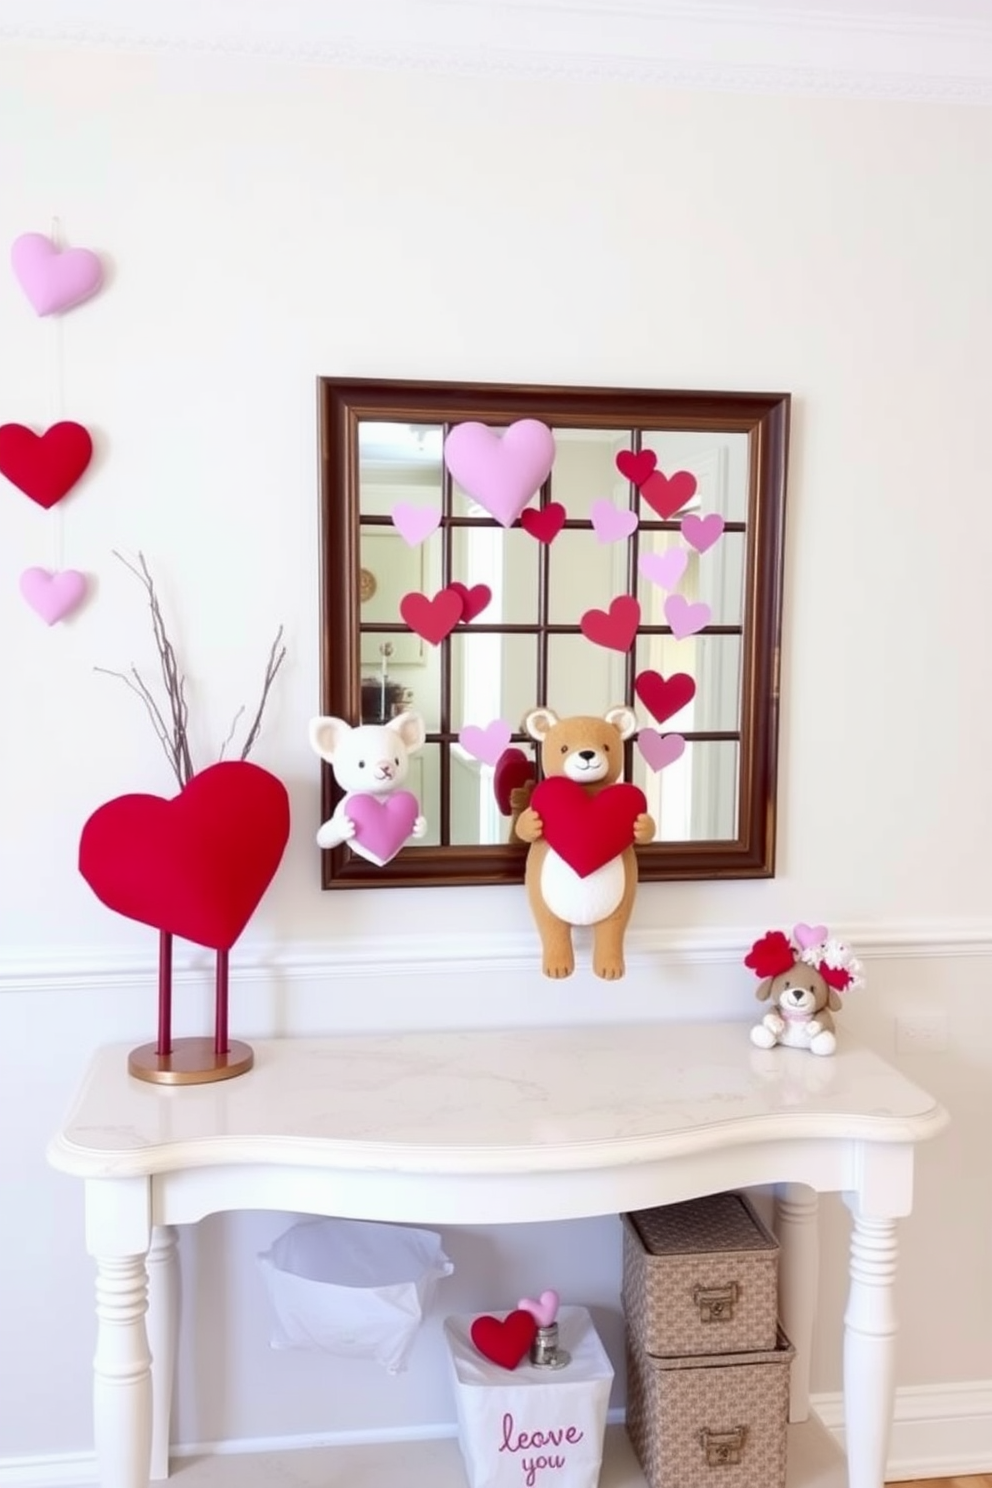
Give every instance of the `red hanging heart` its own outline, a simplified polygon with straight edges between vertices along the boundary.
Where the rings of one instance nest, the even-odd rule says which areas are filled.
[[[529,1350],[537,1333],[537,1321],[530,1312],[518,1309],[511,1312],[502,1320],[489,1315],[484,1315],[474,1320],[470,1327],[470,1335],[475,1346],[484,1357],[506,1369],[515,1370]]]
[[[522,749],[515,747],[509,747],[502,752],[495,766],[493,784],[496,801],[501,814],[505,816],[512,816],[512,793],[536,778],[534,765]]]
[[[482,583],[469,587],[458,581],[451,581],[447,587],[462,597],[462,606],[461,623],[468,623],[477,617],[490,603],[492,596],[491,588]]]
[[[520,520],[521,527],[538,541],[549,545],[562,529],[566,518],[566,509],[561,503],[551,502],[542,508],[529,508],[522,513]]]
[[[92,457],[92,440],[87,430],[80,424],[70,421],[62,421],[51,426],[40,435],[23,425],[12,423],[0,426],[0,473],[25,494],[45,509],[50,509],[66,495],[83,475]]]
[[[99,807],[84,824],[79,845],[79,869],[94,893],[108,907],[125,916],[216,950],[229,950],[248,923],[278,867],[288,839],[290,822],[288,791],[280,781],[266,770],[242,760],[217,763],[194,775],[178,796],[168,799],[142,794],[120,796]]]
[[[651,449],[643,449],[636,453],[632,451],[620,451],[614,459],[619,471],[639,489],[656,468],[658,456]]]
[[[580,629],[585,637],[599,645],[623,652],[629,650],[635,638],[640,621],[641,609],[638,601],[634,596],[618,596],[612,601],[608,612],[591,608],[580,617]]]
[[[463,596],[452,586],[441,590],[431,599],[419,592],[412,592],[402,598],[399,606],[400,614],[410,628],[431,644],[438,644],[449,635],[463,615]]]
[[[695,476],[687,471],[678,471],[669,477],[656,470],[639,488],[640,496],[664,519],[669,519],[689,501],[697,490],[697,481]]]
[[[691,675],[680,672],[666,678],[656,671],[648,670],[638,674],[634,683],[635,693],[657,722],[663,723],[691,701],[696,694],[696,683]]]
[[[531,806],[541,819],[543,836],[553,850],[581,877],[586,877],[620,854],[634,843],[634,822],[647,808],[645,795],[636,785],[620,783],[607,787],[595,795],[588,795],[579,783],[560,776],[543,779],[536,787],[531,798]]]

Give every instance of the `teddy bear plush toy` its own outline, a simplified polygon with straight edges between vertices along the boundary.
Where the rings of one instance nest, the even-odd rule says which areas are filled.
[[[780,1044],[825,1056],[835,1053],[836,1033],[832,1014],[842,1008],[841,994],[864,984],[860,963],[844,943],[828,937],[826,927],[800,926],[794,928],[792,940],[783,931],[770,931],[754,943],[744,963],[762,979],[756,991],[756,998],[771,1005],[759,1023],[751,1028],[751,1042],[759,1048],[770,1049]]]
[[[636,714],[628,707],[614,707],[604,717],[580,716],[561,719],[549,708],[532,709],[523,722],[524,731],[539,744],[543,779],[534,787],[514,826],[517,836],[528,845],[525,880],[529,903],[542,941],[542,972],[552,978],[567,977],[574,969],[572,926],[593,926],[593,970],[597,976],[613,980],[624,975],[624,936],[635,900],[638,874],[634,844],[652,841],[656,826],[646,810],[646,799],[638,787],[620,782],[624,761],[624,741],[637,732]]]
[[[332,767],[336,781],[345,793],[330,819],[322,824],[317,834],[317,845],[328,849],[347,842],[354,852],[380,867],[394,857],[408,840],[423,837],[427,826],[414,793],[402,788],[408,773],[410,756],[424,745],[426,732],[423,720],[418,713],[404,712],[383,725],[362,724],[354,727],[338,717],[320,716],[310,721],[309,734],[312,749]]]

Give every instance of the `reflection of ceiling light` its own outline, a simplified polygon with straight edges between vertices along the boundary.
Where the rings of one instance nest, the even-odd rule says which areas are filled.
[[[387,463],[424,464],[440,464],[442,449],[442,429],[435,425],[366,421],[360,421],[359,426],[359,449],[364,458]]]

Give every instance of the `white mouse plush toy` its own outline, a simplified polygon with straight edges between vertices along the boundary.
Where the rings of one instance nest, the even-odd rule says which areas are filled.
[[[331,818],[320,826],[316,841],[321,848],[332,848],[347,842],[353,851],[380,867],[396,855],[408,840],[423,837],[427,823],[412,792],[402,789],[409,767],[409,757],[425,743],[425,723],[418,713],[404,712],[383,725],[364,724],[353,727],[340,718],[323,716],[312,719],[308,728],[312,748],[333,769],[336,780],[346,793]]]

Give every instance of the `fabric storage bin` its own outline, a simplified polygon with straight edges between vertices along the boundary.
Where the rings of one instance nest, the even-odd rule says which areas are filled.
[[[623,1214],[623,1266],[622,1299],[625,1318],[648,1354],[667,1357],[775,1350],[777,1341],[778,1243],[744,1195],[734,1192]]]
[[[775,1350],[738,1354],[665,1358],[649,1356],[628,1328],[627,1333],[627,1395],[626,1428],[650,1488],[784,1488],[786,1478],[789,1375],[794,1349],[780,1330]]]
[[[453,1372],[459,1443],[470,1488],[598,1488],[605,1428],[614,1370],[586,1308],[565,1305],[558,1311],[559,1346],[571,1355],[570,1363],[562,1369],[538,1368],[525,1360],[515,1369],[505,1369],[482,1356],[471,1340],[470,1329],[476,1315],[448,1317],[443,1325]]]

